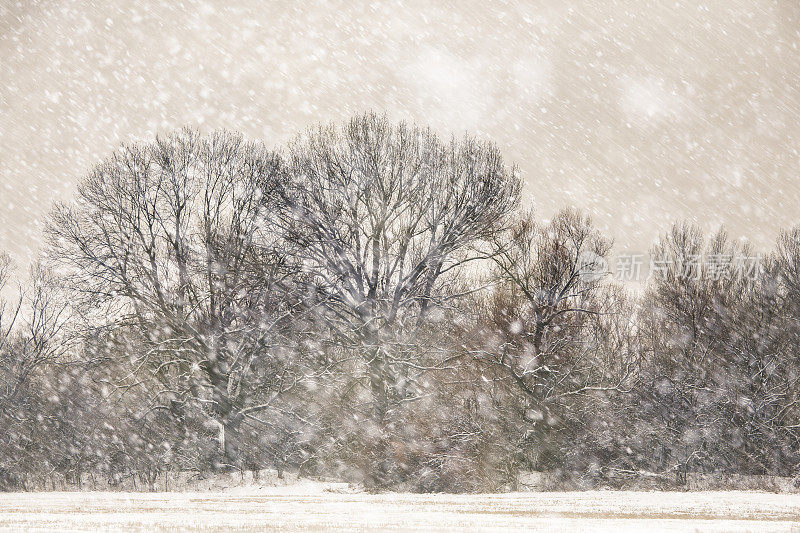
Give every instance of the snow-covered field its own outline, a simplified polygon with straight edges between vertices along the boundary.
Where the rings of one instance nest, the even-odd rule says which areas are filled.
[[[800,531],[800,495],[747,492],[624,492],[518,493],[483,495],[428,495],[394,494],[373,495],[348,491],[346,485],[309,483],[286,487],[251,487],[215,492],[143,493],[87,492],[27,493],[0,494],[0,530],[71,531],[166,530],[368,530],[381,529],[406,530],[494,530],[498,529],[556,531]]]

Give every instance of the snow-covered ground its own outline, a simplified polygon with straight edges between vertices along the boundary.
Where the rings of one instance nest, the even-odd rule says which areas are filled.
[[[72,531],[163,530],[347,530],[494,530],[501,529],[549,531],[800,531],[800,495],[747,492],[617,492],[517,493],[482,495],[365,494],[348,490],[345,484],[302,482],[294,485],[281,487],[244,487],[215,492],[129,493],[99,492],[73,492],[0,494],[0,530]]]

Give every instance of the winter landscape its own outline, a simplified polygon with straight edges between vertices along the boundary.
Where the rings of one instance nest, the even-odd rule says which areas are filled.
[[[525,2],[181,2],[0,1],[0,530],[546,530],[800,531],[800,4],[792,0]]]

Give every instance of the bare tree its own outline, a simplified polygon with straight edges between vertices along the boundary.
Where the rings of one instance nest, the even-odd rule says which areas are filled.
[[[392,402],[410,394],[405,377],[414,362],[402,353],[399,332],[413,328],[443,296],[440,285],[462,265],[480,256],[470,249],[499,230],[516,204],[520,185],[514,171],[506,168],[496,147],[470,138],[443,143],[432,131],[403,123],[392,126],[385,117],[369,114],[356,117],[342,127],[323,127],[290,146],[291,172],[295,180],[285,227],[299,246],[303,263],[328,311],[329,322],[342,342],[350,346],[363,346],[374,420],[384,424]]]
[[[36,455],[53,437],[37,438],[35,427],[46,415],[41,407],[47,402],[48,394],[44,377],[52,366],[60,361],[70,345],[68,304],[60,296],[49,270],[38,264],[31,268],[30,279],[20,285],[18,296],[14,304],[8,304],[0,298],[0,429],[0,489],[24,488],[26,478],[35,465],[43,464],[45,458]],[[7,256],[0,254],[0,292],[11,276],[11,263]]]
[[[0,372],[0,388],[0,418],[4,415],[19,387],[20,383],[14,372],[15,361],[18,357],[17,352],[16,340],[13,335],[15,331],[14,327],[19,316],[23,298],[18,298],[16,302],[9,302],[3,296],[3,292],[10,292],[9,283],[12,274],[13,266],[10,256],[4,252],[0,252]]]
[[[14,325],[18,317],[22,302],[20,298],[14,303],[8,302],[3,296],[3,291],[10,291],[9,282],[11,278],[13,265],[10,256],[4,252],[0,252],[0,354],[4,352],[8,345]]]
[[[790,305],[795,313],[799,314],[796,309],[800,306],[800,225],[790,230],[782,232],[778,239],[774,268],[771,273],[775,279],[782,287],[782,295],[785,304]]]
[[[499,337],[490,350],[477,352],[483,361],[502,367],[525,394],[542,402],[556,396],[577,394],[607,388],[599,368],[595,368],[595,350],[599,344],[593,334],[598,318],[607,313],[612,313],[615,300],[603,290],[607,283],[607,258],[611,245],[591,224],[591,220],[573,209],[560,212],[549,224],[538,225],[531,214],[523,216],[510,231],[495,242],[497,252],[492,256],[496,269],[497,284],[492,312]]]
[[[769,342],[774,321],[763,305],[769,296],[769,282],[757,272],[742,271],[742,262],[756,255],[749,247],[730,240],[723,229],[707,239],[696,225],[677,224],[657,243],[652,252],[656,267],[643,298],[639,324],[646,364],[637,398],[640,405],[652,406],[653,410],[639,409],[633,416],[647,419],[651,432],[639,439],[660,450],[659,468],[675,472],[679,480],[685,480],[688,472],[700,469],[734,472],[761,473],[768,471],[775,455],[762,451],[777,448],[766,442],[775,433],[762,422],[774,414],[775,387],[773,343]]]
[[[782,453],[772,455],[782,458],[782,464],[772,470],[798,477],[798,457],[786,454],[785,450],[798,450],[800,442],[800,329],[800,226],[780,233],[776,251],[764,261],[762,272],[750,286],[748,305],[741,314],[741,329],[752,331],[751,335],[742,336],[742,351],[750,355],[752,383],[758,394],[753,394],[753,411],[758,414],[759,423],[780,436],[779,443],[769,442],[765,447],[780,449]]]
[[[0,300],[0,371],[3,377],[2,390],[0,397],[0,411],[12,404],[21,395],[37,369],[56,360],[66,349],[69,340],[68,336],[63,335],[67,322],[67,303],[58,297],[52,276],[46,268],[38,264],[31,268],[31,276],[28,290],[22,291],[16,303],[7,307],[6,301]],[[0,256],[0,291],[11,274],[11,263],[7,256]]]
[[[579,443],[582,428],[600,415],[596,398],[629,388],[635,370],[636,358],[632,341],[633,321],[630,299],[624,291],[609,280],[606,261],[612,244],[592,224],[588,217],[573,209],[560,211],[550,222],[536,223],[531,212],[522,214],[509,230],[497,236],[493,243],[492,289],[481,300],[473,329],[464,345],[480,372],[477,378],[484,382],[498,412],[494,417],[504,421],[509,442],[507,454],[511,472],[524,468],[548,469],[568,467],[569,455],[575,468],[582,468]]]
[[[238,434],[243,421],[259,421],[258,414],[277,407],[278,398],[297,384],[296,363],[280,339],[297,302],[292,300],[291,278],[295,267],[271,224],[279,207],[276,191],[283,187],[284,172],[279,158],[259,144],[246,142],[239,135],[216,133],[206,138],[187,130],[146,145],[126,146],[97,168],[79,187],[77,202],[55,208],[48,229],[53,255],[75,295],[81,295],[88,324],[111,328],[131,328],[137,331],[145,349],[128,351],[132,371],[118,383],[122,391],[146,379],[158,384],[152,408],[198,405],[222,426],[225,461],[236,464]]]
[[[341,127],[327,126],[311,132],[290,145],[288,153],[293,185],[288,191],[283,227],[297,250],[310,286],[309,292],[320,303],[318,316],[332,334],[333,344],[328,351],[336,356],[328,363],[339,371],[328,375],[339,380],[347,403],[364,422],[354,429],[354,435],[364,433],[366,454],[362,453],[370,483],[384,484],[401,461],[390,449],[409,439],[395,433],[411,427],[400,422],[406,410],[426,395],[424,374],[447,357],[440,343],[426,344],[418,332],[434,311],[459,295],[454,283],[465,265],[486,256],[479,246],[502,228],[518,200],[520,182],[514,170],[505,167],[496,146],[470,138],[443,142],[432,131],[404,123],[392,124],[383,116],[369,114],[357,116]]]

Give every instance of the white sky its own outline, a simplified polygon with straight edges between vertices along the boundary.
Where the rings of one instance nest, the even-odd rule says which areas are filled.
[[[315,6],[249,1],[208,2],[185,7],[154,1],[122,2],[4,1],[0,10],[0,249],[9,250],[22,265],[36,254],[42,220],[54,200],[68,200],[78,180],[120,144],[186,125],[234,129],[276,146],[315,123],[343,120],[356,111],[374,109],[460,135],[464,130],[495,140],[510,163],[518,164],[527,183],[526,197],[545,218],[564,205],[586,208],[616,241],[616,252],[645,251],[673,220],[692,217],[710,229],[724,223],[734,236],[748,237],[761,247],[770,247],[779,229],[798,223],[800,200],[800,48],[800,1],[726,0],[703,2],[636,0],[505,2],[332,2]]]

